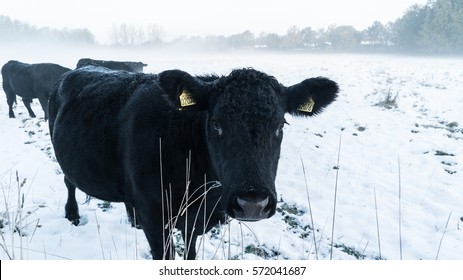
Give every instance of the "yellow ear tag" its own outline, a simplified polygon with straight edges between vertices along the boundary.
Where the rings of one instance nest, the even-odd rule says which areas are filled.
[[[192,106],[196,104],[196,102],[191,95],[187,90],[183,90],[181,95],[179,96],[180,102],[181,107],[185,107]]]
[[[313,97],[309,97],[308,101],[305,103],[300,105],[297,109],[298,110],[304,112],[311,113],[313,110],[315,103],[312,98]]]

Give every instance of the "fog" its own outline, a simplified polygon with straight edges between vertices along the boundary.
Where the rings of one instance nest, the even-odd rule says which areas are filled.
[[[463,55],[463,2],[451,0],[436,0],[421,4],[416,4],[405,9],[400,16],[387,22],[376,19],[363,27],[354,24],[332,24],[318,29],[315,22],[311,25],[309,19],[305,25],[296,25],[291,19],[285,24],[286,32],[280,32],[282,24],[267,32],[256,31],[252,23],[234,33],[223,27],[222,33],[205,28],[205,31],[213,35],[181,35],[174,37],[162,24],[148,23],[142,20],[130,23],[112,23],[112,27],[106,33],[109,40],[102,44],[101,36],[96,36],[91,29],[84,27],[70,28],[38,27],[28,22],[15,19],[5,15],[0,15],[0,35],[1,47],[14,46],[27,47],[26,51],[41,51],[59,46],[101,50],[103,46],[118,49],[124,48],[138,52],[142,50],[163,51],[169,50],[188,51],[273,51],[338,53],[343,52],[396,53],[432,55]],[[191,30],[185,29],[183,34],[188,34]],[[359,11],[359,17],[363,16]]]
[[[429,0],[381,0],[377,1],[361,0],[344,1],[340,0],[309,1],[303,0],[289,0],[284,2],[277,0],[260,0],[250,1],[242,0],[217,2],[209,0],[198,0],[194,1],[178,0],[165,1],[135,0],[129,2],[118,0],[101,0],[97,1],[87,0],[76,1],[64,0],[45,0],[41,1],[29,0],[0,0],[0,14],[28,23],[39,28],[47,27],[57,29],[89,29],[95,36],[96,40],[102,44],[111,43],[113,26],[125,24],[143,28],[153,24],[163,28],[165,39],[169,40],[182,36],[228,36],[248,30],[257,35],[263,32],[268,33],[285,34],[288,28],[294,25],[301,29],[309,26],[316,30],[334,25],[351,25],[358,30],[363,30],[376,21],[386,24],[402,16],[406,9],[414,4],[426,4]]]

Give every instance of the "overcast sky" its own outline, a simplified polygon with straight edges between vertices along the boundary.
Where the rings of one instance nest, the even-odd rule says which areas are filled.
[[[341,25],[351,25],[361,31],[377,20],[385,24],[402,16],[407,9],[414,4],[426,4],[428,0],[246,0],[166,0],[162,1],[158,0],[0,0],[0,14],[40,27],[48,26],[55,28],[88,28],[95,35],[97,40],[104,43],[110,39],[111,31],[114,24],[126,23],[140,26],[155,24],[161,27],[166,37],[170,38],[182,35],[230,35],[249,30],[257,35],[262,32],[284,34],[290,26],[295,25],[301,28],[310,27],[314,29],[325,28],[332,24]]]

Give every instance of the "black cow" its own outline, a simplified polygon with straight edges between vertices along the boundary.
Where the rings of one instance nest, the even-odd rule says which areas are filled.
[[[80,68],[86,66],[92,65],[93,66],[100,66],[105,67],[109,69],[116,70],[123,70],[131,72],[143,72],[143,67],[147,66],[148,65],[142,62],[120,61],[95,60],[93,59],[87,58],[83,58],[78,61],[76,68]]]
[[[68,192],[65,215],[76,226],[79,222],[78,208],[75,197],[75,187],[101,200],[124,202],[132,221],[143,229],[155,259],[171,258],[172,228],[178,228],[182,233],[185,243],[185,258],[194,260],[196,237],[208,231],[214,226],[225,221],[227,216],[245,221],[256,221],[270,217],[275,213],[277,200],[275,181],[286,114],[309,116],[319,113],[337,97],[338,87],[334,81],[321,77],[308,79],[287,88],[272,77],[252,69],[235,70],[227,76],[198,78],[179,70],[164,71],[157,75],[104,70],[91,67],[68,72],[58,81],[50,99],[50,132],[57,159],[63,171]]]
[[[56,64],[50,63],[28,64],[12,60],[6,63],[2,68],[3,88],[5,92],[9,109],[9,117],[14,119],[13,105],[16,101],[16,95],[20,96],[31,117],[36,117],[30,105],[33,98],[38,98],[41,105],[45,113],[45,120],[48,120],[48,98],[55,82],[62,74],[71,70]]]

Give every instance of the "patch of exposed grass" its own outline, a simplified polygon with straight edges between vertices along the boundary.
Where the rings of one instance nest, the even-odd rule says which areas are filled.
[[[435,155],[438,156],[455,156],[455,154],[449,153],[439,150],[437,150],[436,152],[435,150]]]
[[[103,212],[107,212],[113,208],[113,205],[112,207],[111,202],[107,201],[102,201],[102,202],[97,204],[97,205]]]
[[[270,259],[278,257],[281,254],[275,250],[270,249],[266,248],[263,246],[256,246],[252,244],[247,246],[246,245],[244,252],[246,253],[253,254],[265,259]]]
[[[366,255],[352,247],[348,246],[344,244],[334,244],[334,248],[338,248],[343,252],[354,257],[359,260],[362,259],[362,260],[366,258]]]
[[[373,105],[380,107],[382,107],[388,109],[394,109],[398,107],[397,101],[398,97],[398,93],[397,93],[394,95],[390,89],[383,93],[384,95],[380,101]]]

